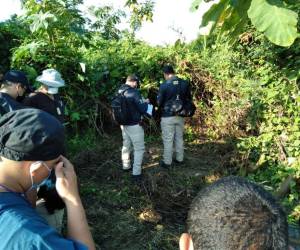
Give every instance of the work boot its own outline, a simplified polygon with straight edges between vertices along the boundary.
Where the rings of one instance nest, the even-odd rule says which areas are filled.
[[[142,175],[141,174],[139,175],[132,175],[132,180],[133,184],[140,185],[142,184]]]
[[[184,163],[183,159],[182,161],[177,161],[179,160],[175,159],[173,160],[174,164],[179,166],[184,164]]]
[[[124,172],[130,172],[132,169],[132,164],[129,165],[131,166],[124,168],[124,166],[122,166],[123,173]]]
[[[160,164],[160,167],[167,169],[168,169],[172,166],[169,164],[165,164],[163,160],[161,160],[159,166]]]
[[[122,168],[123,172],[130,172],[132,170],[131,166],[130,168],[125,168],[127,169]]]

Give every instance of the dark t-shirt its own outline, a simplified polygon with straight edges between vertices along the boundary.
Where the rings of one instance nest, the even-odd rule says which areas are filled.
[[[49,113],[54,116],[62,123],[64,122],[64,105],[62,101],[59,96],[60,95],[52,95],[54,96],[54,100],[52,99],[46,94],[40,92],[36,92],[31,94],[23,101],[24,105],[35,108],[40,109]]]

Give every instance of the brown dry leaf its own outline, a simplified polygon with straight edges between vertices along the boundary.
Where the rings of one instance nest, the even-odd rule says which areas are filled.
[[[150,209],[148,209],[144,211],[139,215],[139,219],[141,219],[141,220],[153,223],[157,223],[162,219],[161,215],[154,210]]]
[[[205,179],[207,183],[212,183],[220,179],[220,176],[219,175],[211,174],[213,175],[206,176]]]

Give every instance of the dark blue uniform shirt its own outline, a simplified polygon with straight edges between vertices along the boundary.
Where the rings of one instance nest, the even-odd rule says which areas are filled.
[[[183,104],[184,104],[186,100],[192,100],[190,88],[188,82],[177,77],[178,76],[174,76],[166,81],[160,85],[157,101],[159,109],[162,111],[162,117],[169,117],[174,116],[173,112],[168,108],[172,105],[169,105],[172,101],[176,99],[176,98],[179,93],[180,98],[183,102]]]
[[[138,125],[142,118],[142,115],[146,114],[148,106],[148,104],[144,102],[138,89],[130,87],[129,85],[125,84],[124,84],[119,88],[118,93],[125,91],[124,94],[127,100],[127,106],[129,115],[129,119],[128,123],[123,125]]]

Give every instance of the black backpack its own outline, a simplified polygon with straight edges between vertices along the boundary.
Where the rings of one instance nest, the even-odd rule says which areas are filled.
[[[113,98],[111,104],[113,116],[114,120],[120,125],[125,125],[128,123],[130,115],[129,113],[129,109],[127,107],[127,99],[124,94],[128,89],[126,89],[119,92],[118,90],[118,92]]]

